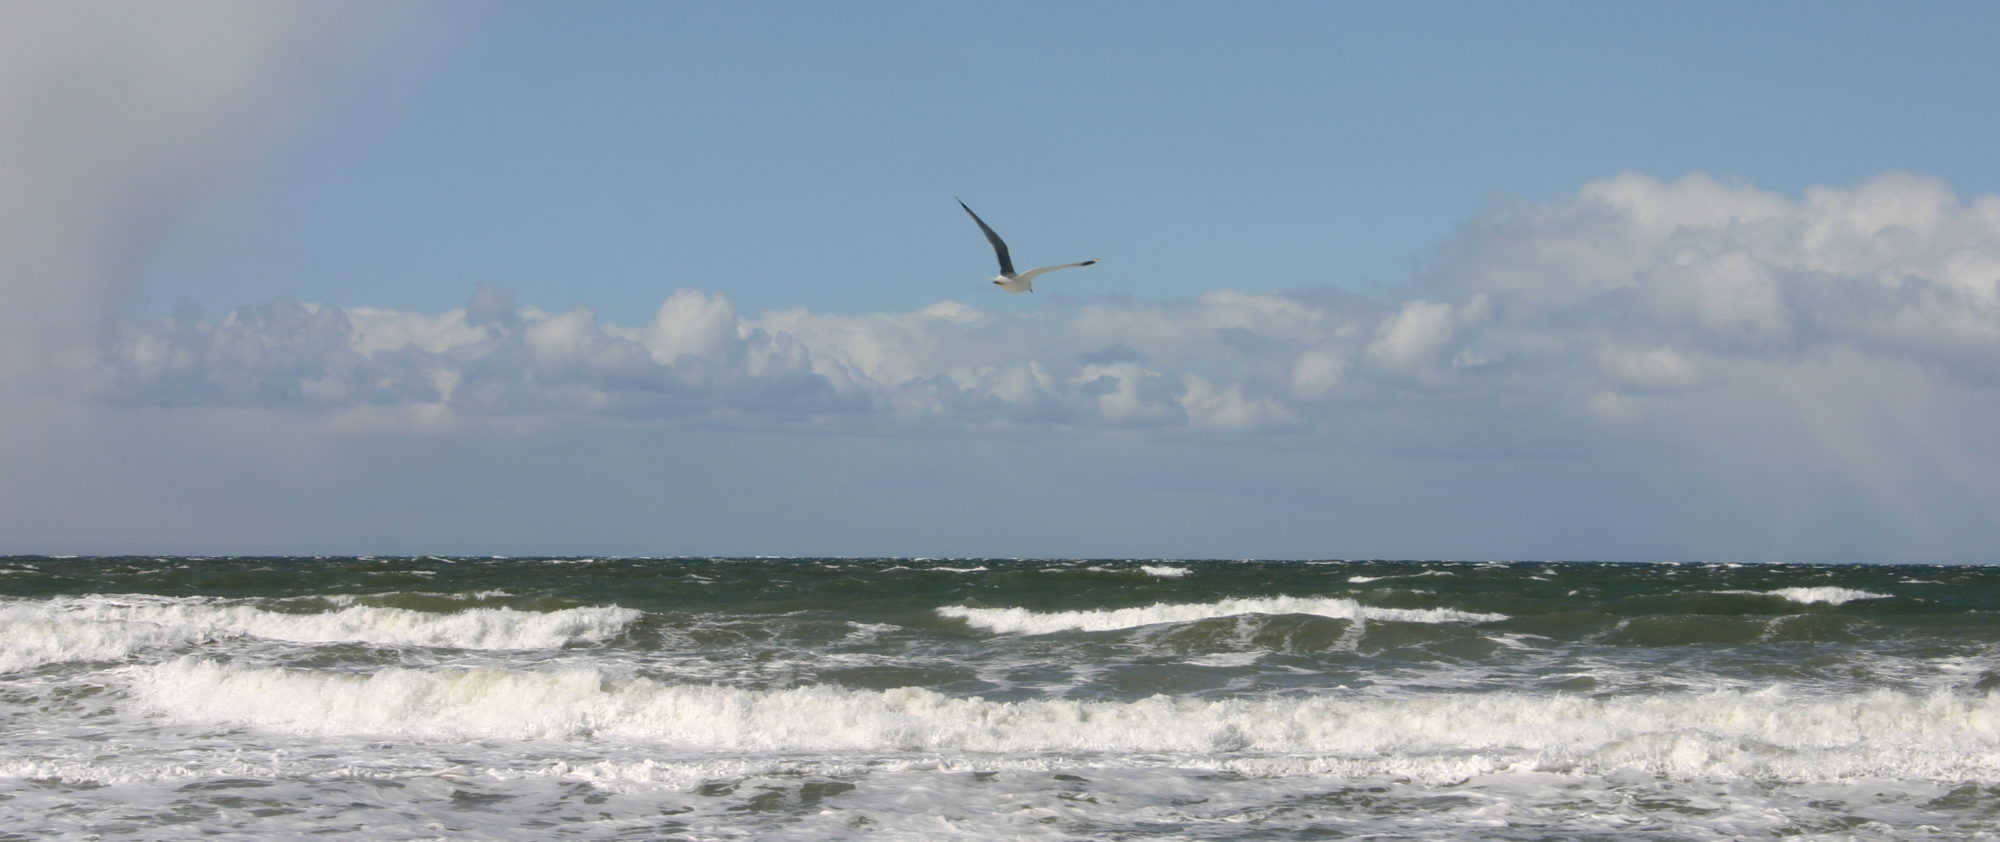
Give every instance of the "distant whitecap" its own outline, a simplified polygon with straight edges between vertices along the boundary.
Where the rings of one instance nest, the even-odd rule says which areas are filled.
[[[1833,586],[1821,586],[1819,587],[1793,587],[1761,592],[1766,595],[1775,596],[1795,602],[1805,604],[1823,603],[1833,605],[1840,605],[1859,600],[1872,599],[1892,598],[1893,595]]]
[[[1425,623],[1479,623],[1506,620],[1507,615],[1442,609],[1407,609],[1366,606],[1348,598],[1302,598],[1280,597],[1228,599],[1210,603],[1173,604],[1160,603],[1134,608],[1041,612],[1020,608],[983,608],[948,606],[936,609],[940,616],[962,619],[974,627],[1000,633],[1043,634],[1070,631],[1104,631],[1167,623],[1184,623],[1214,618],[1256,614],[1276,615],[1299,614],[1341,619]]]

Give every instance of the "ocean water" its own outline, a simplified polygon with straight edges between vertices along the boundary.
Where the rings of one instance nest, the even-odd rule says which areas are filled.
[[[1552,839],[1964,839],[2000,834],[2000,567],[1290,561],[783,559],[208,558],[10,558],[0,569],[0,840],[89,839],[567,840]]]

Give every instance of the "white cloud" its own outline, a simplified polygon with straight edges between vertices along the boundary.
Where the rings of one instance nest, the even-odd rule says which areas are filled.
[[[1101,418],[1112,425],[1157,426],[1173,422],[1179,415],[1175,408],[1181,403],[1175,387],[1162,373],[1151,370],[1135,361],[1085,364],[1071,380],[1077,391],[1095,399],[1095,408]]]
[[[1413,300],[1405,302],[1400,311],[1386,319],[1379,326],[1375,340],[1367,346],[1366,353],[1369,359],[1389,371],[1411,376],[1427,382],[1436,381],[1441,360],[1463,330],[1483,321],[1487,314],[1487,298],[1482,294],[1476,294],[1463,304]],[[1452,359],[1454,363],[1473,361],[1474,357],[1460,355]]]
[[[1344,358],[1331,349],[1315,348],[1300,353],[1293,366],[1289,383],[1293,396],[1301,400],[1308,401],[1324,398],[1333,392],[1342,382],[1346,365]]]
[[[1253,431],[1289,428],[1298,423],[1292,413],[1272,398],[1245,398],[1240,382],[1220,390],[1197,375],[1187,373],[1184,377],[1185,388],[1178,401],[1187,414],[1189,425],[1197,429],[1236,431]]]
[[[1705,174],[1696,173],[1670,183],[1635,173],[1627,173],[1587,184],[1579,192],[1579,207],[1605,209],[1635,226],[1648,237],[1663,238],[1688,230],[1711,230],[1759,225],[1784,216],[1789,209],[1787,200],[1743,184],[1727,185]]]
[[[130,327],[101,367],[103,394],[120,404],[297,407],[439,405],[462,416],[500,418],[587,416],[787,425],[861,432],[918,427],[975,430],[997,425],[1186,429],[1227,436],[1289,435],[1349,427],[1354,410],[1406,419],[1397,438],[1458,437],[1483,416],[1450,414],[1483,403],[1542,418],[1521,430],[1646,419],[1749,366],[1815,367],[1835,351],[1856,352],[1968,384],[2000,382],[1999,213],[1993,200],[1960,201],[1938,181],[1891,174],[1849,191],[1820,187],[1795,200],[1696,175],[1672,183],[1629,174],[1586,186],[1571,201],[1501,209],[1469,225],[1417,293],[1386,307],[1320,291],[1253,294],[1220,290],[1196,301],[1104,303],[1002,316],[959,302],[937,302],[910,312],[840,315],[793,310],[746,318],[720,293],[675,291],[644,326],[607,324],[586,308],[550,314],[481,288],[464,309],[430,315],[277,301],[204,322],[184,314]]]
[[[720,295],[709,296],[695,290],[680,290],[661,303],[653,321],[644,328],[643,341],[653,360],[663,365],[672,365],[684,356],[706,359],[725,360],[735,357],[740,336],[740,322],[732,305]]]
[[[883,423],[978,427],[995,423],[1167,426],[1234,432],[1296,428],[1297,416],[1280,401],[1301,375],[1323,397],[1341,335],[1356,333],[1352,325],[1290,298],[1221,296],[1200,304],[1095,306],[1058,316],[991,317],[961,303],[938,303],[915,313],[839,316],[787,310],[758,320],[741,318],[723,296],[685,290],[670,295],[653,321],[639,328],[605,324],[585,307],[557,314],[514,305],[493,290],[482,290],[466,308],[433,315],[296,303],[286,300],[238,310],[214,322],[170,316],[130,327],[100,368],[102,395],[121,404],[243,406],[446,404],[461,414],[484,416],[615,415],[666,418],[761,418],[760,423],[853,424],[874,415]],[[1292,371],[1306,342],[1314,345],[1304,376]]]
[[[1769,264],[1759,261],[1744,251],[1734,251],[1711,258],[1678,260],[1672,265],[1648,272],[1642,282],[1652,309],[1663,319],[1692,325],[1726,342],[1781,342],[1791,334],[1791,314],[1783,299],[1782,288]]]

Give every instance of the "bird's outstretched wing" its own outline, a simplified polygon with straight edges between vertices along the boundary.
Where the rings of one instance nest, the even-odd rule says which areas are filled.
[[[998,259],[1001,274],[1005,276],[1011,276],[1015,274],[1007,246],[1000,236],[961,200],[958,200],[962,207],[974,220],[983,232],[995,251]]]
[[[1026,281],[1045,273],[1056,270],[1089,266],[1098,263],[1096,259],[1076,263],[1048,266],[1035,268],[1019,273],[1015,278]]]

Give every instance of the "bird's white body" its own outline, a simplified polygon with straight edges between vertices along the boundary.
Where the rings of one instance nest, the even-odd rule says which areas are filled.
[[[1033,292],[1032,279],[1040,275],[1055,270],[1093,265],[1098,261],[1094,259],[1076,263],[1039,267],[1020,272],[1014,272],[1008,247],[995,231],[960,201],[961,206],[975,221],[993,248],[999,263],[1000,273],[991,281],[1007,293]]]
[[[1032,279],[1042,274],[1059,269],[1073,268],[1091,265],[1098,261],[1093,259],[1085,262],[1034,268],[1017,274],[1003,274],[995,277],[992,282],[1006,292],[1010,293],[1033,292]]]

